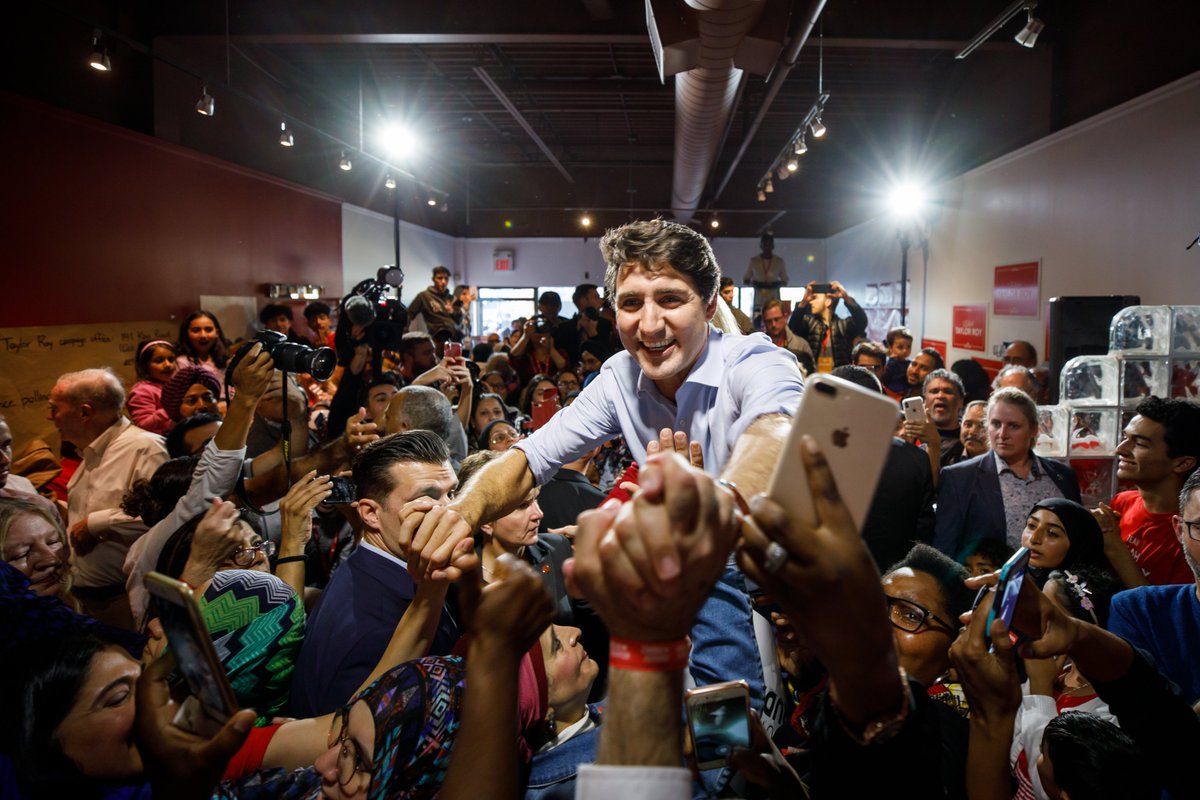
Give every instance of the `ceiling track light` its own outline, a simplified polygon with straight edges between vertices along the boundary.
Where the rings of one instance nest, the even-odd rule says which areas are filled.
[[[720,227],[720,222],[717,216],[713,215],[709,223],[711,229],[715,230]]]
[[[820,138],[824,136],[826,132],[826,126],[822,123],[820,114],[819,113],[809,126],[815,139],[816,138]]]
[[[809,151],[803,133],[796,139],[794,147],[794,153],[797,155],[803,155]]]
[[[281,132],[279,138],[279,144],[284,147],[290,147],[294,146],[294,138],[292,133],[286,129],[286,121],[281,121]]]
[[[771,180],[768,176],[764,188],[764,193],[774,193],[774,188]]]
[[[93,36],[92,43],[92,53],[89,59],[89,65],[97,71],[104,72],[111,71],[111,62],[109,56],[107,46],[103,45],[102,35],[99,29],[96,29]]]
[[[385,178],[385,187],[390,190],[396,189],[396,182],[394,178],[389,174]]]
[[[757,199],[760,203],[766,201],[766,197],[764,189],[760,187],[757,192]]]
[[[215,99],[207,92],[207,85],[203,85],[201,97],[195,105],[195,109],[199,114],[210,117],[215,116]]]
[[[1038,37],[1044,27],[1044,23],[1033,16],[1033,5],[1027,5],[1025,9],[1027,13],[1027,22],[1020,32],[1014,37],[1015,41],[1022,46],[1028,48],[1034,48]]]
[[[436,207],[438,204],[438,199],[434,193],[430,192],[427,196],[426,204],[430,207]]]
[[[965,58],[997,32],[1014,17],[1018,15],[1022,10],[1026,10],[1032,20],[1032,11],[1037,5],[1037,0],[1013,0],[1012,3],[969,41],[959,52],[955,54],[955,58],[960,60]],[[1039,26],[1033,34],[1032,40],[1036,40],[1037,34],[1041,29],[1039,20]],[[1024,46],[1033,47],[1032,42]]]
[[[352,162],[346,155],[344,151],[341,151],[339,166],[340,170],[348,172],[352,169]]]
[[[793,173],[797,171],[799,164],[798,159],[795,155],[787,161],[786,166],[786,171]]]
[[[786,180],[790,175],[790,174],[785,164],[781,164],[777,167],[776,174],[779,180]]]

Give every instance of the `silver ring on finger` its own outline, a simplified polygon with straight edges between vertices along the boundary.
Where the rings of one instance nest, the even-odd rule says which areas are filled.
[[[779,571],[784,565],[788,561],[789,555],[785,548],[777,542],[772,541],[766,548],[765,553],[764,569],[769,573],[773,574]]]

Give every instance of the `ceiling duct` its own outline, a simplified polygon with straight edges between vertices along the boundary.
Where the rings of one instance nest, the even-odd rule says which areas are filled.
[[[686,223],[694,216],[736,97],[743,70],[766,76],[776,64],[786,29],[788,6],[786,0],[646,0],[647,23],[661,80],[675,74],[676,115],[672,201],[673,213],[678,221]]]

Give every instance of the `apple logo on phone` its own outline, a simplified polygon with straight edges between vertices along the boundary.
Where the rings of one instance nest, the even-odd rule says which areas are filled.
[[[832,431],[832,440],[835,447],[844,448],[847,446],[850,433],[848,427]]]

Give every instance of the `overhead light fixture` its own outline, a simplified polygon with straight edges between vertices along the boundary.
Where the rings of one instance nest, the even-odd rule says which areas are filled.
[[[899,220],[908,220],[918,218],[922,215],[926,202],[925,193],[921,186],[912,182],[907,182],[896,185],[891,191],[888,200],[892,215]]]
[[[779,180],[786,180],[790,175],[788,168],[785,164],[780,164],[777,168],[776,174]]]
[[[764,188],[764,193],[773,193],[774,191],[773,185],[771,180],[768,176]]]
[[[764,189],[760,187],[757,192],[757,198],[758,202],[765,202],[766,198]]]
[[[585,213],[580,219],[580,225],[585,228],[590,227],[592,221],[589,215]]]
[[[279,145],[286,147],[290,147],[294,146],[294,140],[293,135],[286,127],[286,121],[281,121],[281,131],[279,139]]]
[[[352,169],[352,162],[346,155],[344,151],[341,151],[341,155],[339,165],[340,170],[348,172]]]
[[[788,172],[794,173],[798,168],[799,163],[797,156],[793,156],[786,162],[786,168]]]
[[[812,122],[810,126],[814,138],[820,138],[824,136],[826,132],[826,127],[822,122],[820,115],[818,115]]]
[[[709,225],[714,231],[720,227],[720,223],[718,218],[715,214],[711,219]]]
[[[400,123],[389,123],[379,133],[379,142],[387,154],[394,158],[406,158],[415,153],[419,148],[419,142],[410,129]]]
[[[92,53],[89,59],[89,66],[98,71],[105,72],[111,71],[111,63],[108,52],[107,47],[103,45],[101,31],[95,30],[92,42]]]
[[[794,153],[797,155],[803,155],[809,151],[803,133],[801,136],[797,138],[794,147]]]
[[[1038,37],[1044,27],[1044,23],[1033,16],[1033,5],[1027,5],[1025,9],[1027,13],[1027,22],[1023,28],[1014,38],[1017,43],[1027,48],[1034,48]]]
[[[438,199],[434,193],[430,192],[427,196],[427,205],[430,207],[436,207],[438,204]]]
[[[1027,10],[1032,20],[1032,11],[1037,5],[1037,0],[1013,0],[1008,7],[982,29],[955,55],[956,60],[965,58],[997,32],[1014,17],[1023,10]],[[1041,28],[1039,21],[1039,26],[1033,36],[1034,41]],[[1026,46],[1033,47],[1032,41]]]
[[[388,189],[396,189],[396,182],[394,178],[389,174],[388,174],[385,181],[385,187]]]
[[[215,116],[215,99],[207,92],[207,85],[203,85],[201,97],[195,105],[195,110],[202,115],[210,117]]]

